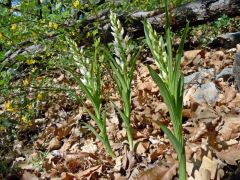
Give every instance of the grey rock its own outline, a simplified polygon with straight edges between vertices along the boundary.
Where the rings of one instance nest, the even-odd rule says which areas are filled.
[[[188,84],[194,83],[198,83],[201,84],[205,79],[210,77],[211,80],[214,76],[214,69],[212,68],[209,69],[202,69],[198,72],[196,72],[187,76],[184,77],[184,83],[186,87],[185,88],[189,85]]]
[[[237,53],[235,57],[235,59],[233,65],[233,75],[235,79],[236,84],[239,90],[240,90],[240,53]]]
[[[232,76],[233,72],[233,68],[227,67],[223,69],[220,73],[216,75],[215,79],[217,80],[221,78],[225,78],[224,79],[229,77]]]
[[[193,96],[193,100],[198,103],[200,104],[205,103],[206,103],[213,106],[216,104],[218,97],[219,93],[218,89],[217,89],[215,84],[213,82],[209,82],[209,83],[204,84],[199,87],[198,87]]]
[[[200,72],[196,72],[194,73],[189,75],[185,77],[184,78],[184,83],[188,84],[200,78],[200,74],[202,74]]]
[[[232,33],[228,33],[220,35],[215,39],[207,45],[208,47],[213,48],[217,48],[221,47],[226,49],[235,48],[238,43],[240,43],[240,32],[236,32]]]

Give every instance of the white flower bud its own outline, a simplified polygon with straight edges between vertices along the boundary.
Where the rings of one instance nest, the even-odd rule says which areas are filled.
[[[82,75],[85,75],[87,72],[86,66],[85,68],[84,66],[80,68],[80,71]]]
[[[85,85],[87,85],[87,80],[85,78],[81,78],[81,82]]]

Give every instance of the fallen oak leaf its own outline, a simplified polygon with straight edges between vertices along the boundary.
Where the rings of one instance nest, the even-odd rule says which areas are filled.
[[[39,180],[39,178],[34,174],[27,171],[24,171],[23,175],[22,176],[21,180]]]
[[[59,149],[62,145],[62,143],[63,142],[59,141],[59,137],[57,136],[53,138],[49,143],[49,145],[47,149],[50,151]]]
[[[155,167],[142,172],[139,176],[134,179],[137,180],[169,180],[173,178],[177,173],[177,164],[175,164],[170,168],[169,168],[162,166],[157,166]]]
[[[236,145],[234,145],[230,147],[226,150],[223,150],[219,152],[216,152],[217,157],[222,160],[227,161],[225,162],[231,165],[237,165],[237,162],[236,161],[240,160],[240,145],[238,144]]]
[[[91,176],[91,174],[97,171],[101,171],[102,167],[102,165],[99,165],[92,167],[86,170],[82,171],[79,172],[74,174],[70,173],[68,174],[75,177],[80,180],[81,179],[82,179],[87,176]]]
[[[227,141],[231,139],[235,139],[239,137],[240,129],[240,120],[239,122],[240,117],[239,115],[237,116],[229,115],[231,116],[227,116],[223,118],[224,124],[222,127],[219,132],[225,141]]]
[[[205,156],[204,156],[202,160],[202,164],[201,164],[199,172],[200,170],[201,172],[201,169],[207,170],[210,174],[211,179],[214,179],[217,171],[217,162],[213,160],[212,160],[209,158]]]

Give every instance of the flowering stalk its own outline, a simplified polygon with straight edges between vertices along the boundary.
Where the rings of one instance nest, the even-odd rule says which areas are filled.
[[[183,97],[183,93],[184,79],[180,67],[181,55],[182,57],[184,43],[185,41],[189,26],[188,23],[185,29],[179,46],[175,60],[173,60],[172,45],[172,38],[170,28],[168,12],[168,4],[167,0],[165,0],[166,32],[166,48],[162,37],[158,38],[156,31],[153,30],[149,22],[144,21],[144,28],[146,40],[149,47],[153,56],[154,62],[157,66],[160,71],[160,73],[155,72],[152,68],[148,67],[150,74],[157,85],[159,86],[160,92],[168,108],[170,116],[173,126],[173,133],[168,128],[161,124],[159,125],[163,131],[168,137],[172,143],[177,153],[179,161],[179,176],[180,180],[186,180],[186,159],[185,154],[184,141],[182,131],[182,115]]]
[[[116,16],[117,15],[112,12],[110,12],[110,20],[111,24],[112,34],[114,38],[113,47],[114,45],[114,57],[109,51],[105,51],[105,56],[109,59],[109,63],[112,69],[114,79],[117,85],[118,90],[123,103],[123,111],[121,111],[117,106],[116,108],[120,115],[123,120],[127,133],[130,151],[133,151],[133,146],[132,129],[130,120],[131,118],[131,84],[135,67],[137,57],[139,56],[140,50],[136,53],[133,53],[133,47],[130,43],[130,39],[128,35],[124,36],[124,30],[120,22],[117,18]]]
[[[100,131],[100,133],[97,132],[95,128],[91,125],[87,123],[83,122],[84,126],[85,124],[103,144],[106,150],[112,158],[116,156],[112,149],[109,142],[106,130],[106,112],[103,116],[101,113],[102,109],[102,103],[101,101],[102,97],[101,93],[102,85],[100,71],[99,72],[100,63],[99,61],[105,57],[98,55],[100,54],[98,48],[100,41],[99,39],[95,41],[95,52],[94,56],[91,61],[87,58],[83,49],[81,48],[79,51],[77,44],[71,39],[67,38],[67,42],[70,48],[70,51],[72,55],[70,59],[75,67],[77,67],[80,72],[82,76],[80,79],[78,75],[75,70],[69,67],[69,62],[64,62],[64,69],[71,73],[81,90],[85,95],[87,99],[91,101],[94,111],[94,115],[90,110],[86,109],[89,115],[96,123]],[[78,95],[77,98],[84,105],[82,98],[81,99]]]

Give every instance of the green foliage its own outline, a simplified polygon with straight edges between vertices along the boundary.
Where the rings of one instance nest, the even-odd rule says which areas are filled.
[[[205,46],[219,35],[231,32],[235,32],[240,31],[240,18],[238,17],[229,17],[225,15],[223,15],[223,16],[212,22],[209,22],[206,24],[199,25],[191,28],[190,33],[189,32],[191,38],[196,39],[198,46]]]
[[[182,133],[182,114],[184,83],[183,75],[181,71],[180,66],[181,57],[183,52],[183,48],[186,36],[188,31],[189,26],[188,23],[185,29],[174,61],[173,57],[172,38],[172,34],[170,30],[169,18],[168,13],[168,5],[167,0],[165,0],[166,28],[166,48],[164,42],[163,37],[158,38],[157,34],[152,28],[150,24],[146,20],[144,23],[144,30],[146,38],[146,41],[153,55],[154,61],[160,71],[160,73],[155,72],[152,68],[148,67],[150,74],[157,85],[159,86],[160,92],[168,108],[170,115],[171,121],[173,125],[173,132],[172,132],[164,126],[160,125],[161,128],[168,137],[176,150],[178,156],[179,162],[179,171],[180,179],[182,180],[186,179],[186,165],[184,145],[184,141]]]
[[[44,152],[40,151],[36,157],[32,157],[29,161],[28,159],[29,162],[27,163],[30,163],[35,170],[38,169],[36,170],[40,170],[44,168],[44,166],[45,160],[48,154],[48,152]]]
[[[213,23],[213,26],[218,29],[221,28],[225,29],[229,27],[231,23],[230,20],[230,18],[226,15],[221,16],[223,17],[218,18],[218,20]]]

